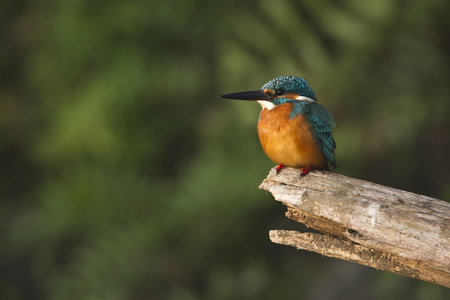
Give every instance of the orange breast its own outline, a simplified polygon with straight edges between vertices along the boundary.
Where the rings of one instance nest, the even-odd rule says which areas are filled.
[[[289,117],[293,104],[291,103],[286,103],[269,110],[265,108],[261,111],[260,119],[258,123],[258,133],[261,145],[264,151],[269,158],[276,163],[292,167],[305,167],[310,166],[316,169],[328,170],[328,162],[315,141],[310,131],[310,125],[304,116],[300,115],[290,119]]]

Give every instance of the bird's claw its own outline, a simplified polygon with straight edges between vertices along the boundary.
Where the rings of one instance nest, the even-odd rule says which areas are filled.
[[[309,165],[306,167],[301,169],[300,176],[301,177],[303,177],[308,174],[311,170],[311,166]]]
[[[279,174],[284,167],[284,165],[283,164],[279,164],[276,168],[277,176]]]

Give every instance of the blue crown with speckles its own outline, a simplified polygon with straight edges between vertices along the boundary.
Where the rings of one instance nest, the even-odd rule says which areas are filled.
[[[300,96],[304,96],[317,101],[315,93],[310,87],[307,81],[301,77],[291,76],[279,76],[266,83],[261,89],[269,89],[273,90],[284,89],[286,93],[292,93],[297,94]]]

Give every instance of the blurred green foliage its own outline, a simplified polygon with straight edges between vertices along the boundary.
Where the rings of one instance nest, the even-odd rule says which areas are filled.
[[[0,299],[446,299],[450,292],[442,287],[269,243],[268,229],[296,226],[283,217],[284,209],[257,187],[273,165],[261,151],[255,131],[259,105],[216,99],[219,94],[258,88],[277,75],[297,75],[307,78],[323,104],[336,116],[337,172],[446,200],[450,199],[449,167],[450,79],[449,1],[439,0],[416,2],[384,0],[380,1],[326,0],[236,1],[177,0],[169,1],[51,1],[8,0],[0,2],[0,207],[2,246],[0,250]]]

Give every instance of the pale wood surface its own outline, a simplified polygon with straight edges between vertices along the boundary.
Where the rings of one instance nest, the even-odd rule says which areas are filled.
[[[450,203],[432,198],[324,171],[312,171],[307,176],[300,178],[300,169],[286,168],[277,175],[274,167],[259,187],[270,193],[287,207],[286,215],[290,218],[322,233],[301,233],[294,231],[275,230],[270,232],[272,242],[284,244],[357,263],[450,287]]]

